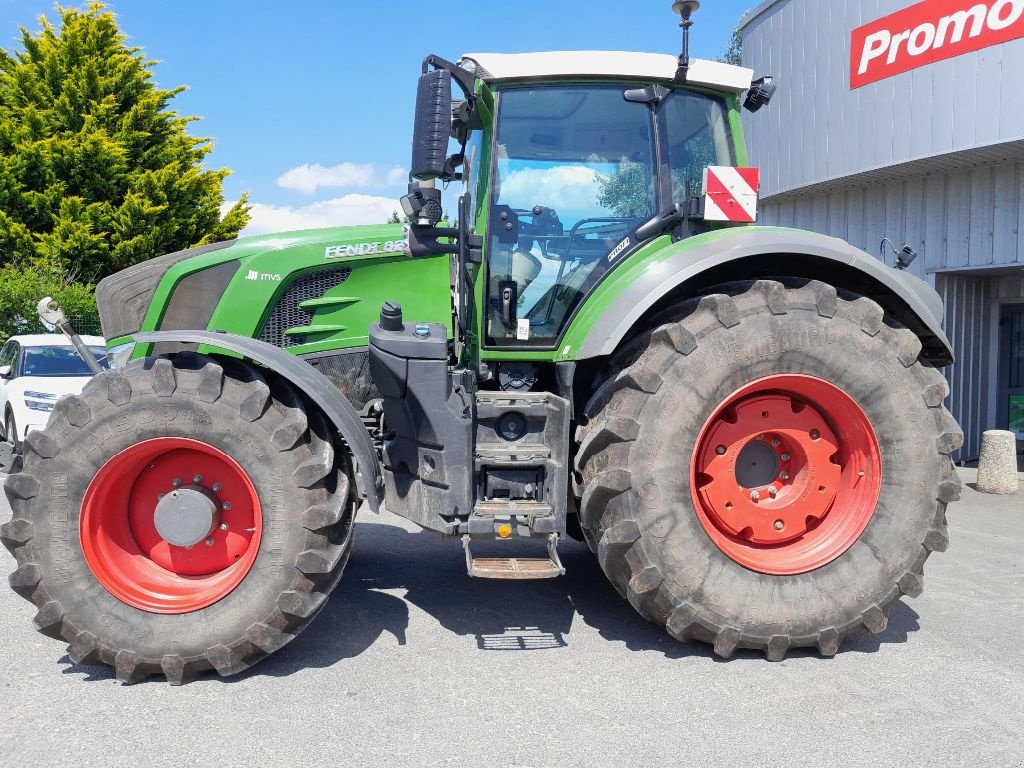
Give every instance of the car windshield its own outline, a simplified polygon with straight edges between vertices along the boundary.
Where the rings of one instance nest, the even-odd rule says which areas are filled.
[[[71,376],[89,376],[93,374],[72,346],[42,346],[25,349],[23,372],[24,376],[50,377]],[[88,347],[103,368],[107,368],[106,350],[102,347]]]

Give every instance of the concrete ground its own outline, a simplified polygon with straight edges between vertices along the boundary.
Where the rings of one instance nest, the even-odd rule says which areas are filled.
[[[178,689],[157,681],[122,687],[106,668],[72,666],[62,644],[37,634],[30,626],[34,608],[6,588],[0,589],[0,765],[157,766],[205,765],[562,766],[1015,766],[1024,765],[1024,557],[1024,497],[985,497],[967,487],[963,502],[950,508],[951,550],[928,561],[925,595],[892,611],[886,633],[855,637],[831,660],[800,652],[775,665],[746,652],[727,662],[714,658],[704,646],[679,644],[635,614],[608,585],[587,549],[570,541],[561,548],[568,575],[548,582],[503,583],[468,580],[459,545],[419,531],[392,515],[362,516],[353,556],[340,588],[317,621],[291,645],[244,675],[225,681],[209,678]],[[11,571],[13,560],[0,549],[1,570]],[[0,522],[10,518],[6,501],[0,501]]]

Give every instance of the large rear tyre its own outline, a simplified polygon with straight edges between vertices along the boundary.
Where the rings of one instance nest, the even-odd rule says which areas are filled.
[[[885,630],[887,609],[902,595],[916,597],[923,588],[923,564],[931,552],[947,549],[946,505],[959,497],[960,484],[948,455],[962,443],[962,433],[942,404],[949,390],[941,373],[918,360],[922,344],[912,332],[886,324],[882,307],[867,298],[841,299],[833,287],[817,282],[788,289],[778,282],[761,281],[736,287],[736,295],[710,295],[675,308],[658,328],[636,339],[613,360],[614,372],[587,405],[588,421],[577,432],[581,525],[608,578],[639,612],[678,639],[711,642],[717,655],[728,657],[738,648],[760,649],[777,661],[792,647],[811,646],[828,656],[836,653],[844,636],[863,626],[876,633]]]
[[[351,548],[355,497],[344,461],[337,462],[325,421],[282,380],[267,381],[250,365],[185,353],[172,359],[151,359],[94,377],[81,396],[64,398],[57,405],[45,431],[31,433],[25,443],[24,466],[5,485],[14,519],[0,529],[0,538],[17,559],[19,568],[9,578],[12,588],[38,606],[34,624],[41,633],[68,642],[73,662],[109,664],[124,683],[163,673],[171,684],[180,684],[211,668],[223,677],[240,672],[285,645],[311,622],[340,578]]]

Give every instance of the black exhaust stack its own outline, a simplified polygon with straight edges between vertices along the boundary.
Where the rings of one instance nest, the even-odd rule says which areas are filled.
[[[680,26],[683,30],[682,37],[682,53],[679,58],[679,65],[675,77],[675,81],[681,83],[687,82],[690,57],[689,56],[689,39],[690,29],[693,25],[691,18],[692,13],[698,10],[700,6],[699,0],[677,0],[672,7],[673,12],[681,17]]]

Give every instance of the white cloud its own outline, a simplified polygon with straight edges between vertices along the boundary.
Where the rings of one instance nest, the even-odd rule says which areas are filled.
[[[403,186],[407,177],[407,171],[399,165],[385,170],[373,164],[364,164],[344,162],[333,166],[324,166],[320,164],[305,164],[286,170],[277,180],[277,185],[285,189],[293,190],[308,194],[314,194],[320,189],[335,188],[398,187]]]
[[[252,204],[251,219],[241,235],[255,235],[323,227],[369,224],[383,224],[400,205],[394,198],[358,194],[349,194],[338,198],[320,201],[303,206],[280,206],[258,203]],[[233,202],[225,202],[221,211],[229,209]]]
[[[395,166],[389,170],[387,176],[387,182],[388,186],[403,186],[407,184],[408,178],[408,170],[400,166]]]
[[[579,165],[546,167],[515,170],[501,181],[501,202],[518,208],[531,208],[535,205],[541,205],[559,210],[574,211],[594,209],[599,191],[599,175],[594,169]]]
[[[283,188],[313,194],[321,187],[332,188],[371,186],[375,184],[377,175],[373,164],[358,164],[345,162],[337,165],[326,167],[319,164],[306,164],[286,170],[277,180],[277,185]]]

